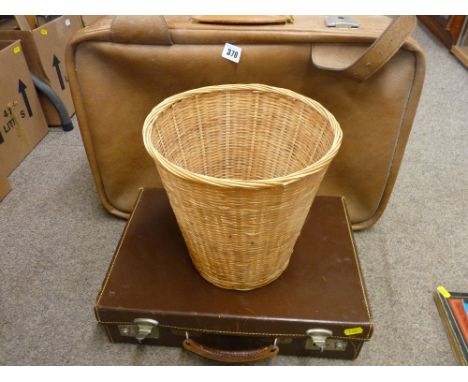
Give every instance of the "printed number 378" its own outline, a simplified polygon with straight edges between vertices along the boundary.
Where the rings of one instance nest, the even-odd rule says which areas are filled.
[[[238,57],[239,52],[228,48],[226,54],[226,55],[231,57],[236,58]]]

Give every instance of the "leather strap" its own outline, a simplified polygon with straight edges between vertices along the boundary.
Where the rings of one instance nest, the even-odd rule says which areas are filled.
[[[149,45],[155,44],[158,45],[171,45],[172,41],[165,18],[162,16],[156,16],[151,15],[147,16],[115,16],[111,26],[112,41],[119,43],[129,43]]]
[[[382,34],[357,60],[347,67],[343,68],[332,68],[320,67],[323,69],[338,71],[358,81],[364,81],[368,79],[390,60],[393,56],[401,47],[412,33],[416,26],[417,20],[415,16],[400,16],[395,18]]]
[[[187,350],[207,359],[228,363],[242,363],[259,361],[275,357],[279,352],[278,346],[274,345],[252,350],[240,350],[234,351],[217,349],[204,345],[198,343],[191,338],[183,340],[183,347]]]
[[[199,23],[216,24],[244,25],[265,25],[293,23],[293,16],[275,15],[199,15],[197,16],[192,16],[192,20]]]

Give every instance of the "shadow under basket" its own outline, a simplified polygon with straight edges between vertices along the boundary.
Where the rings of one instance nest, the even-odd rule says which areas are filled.
[[[258,84],[234,84],[205,87],[181,93],[166,99],[153,109],[146,119],[143,128],[143,137],[146,149],[154,159],[194,265],[205,279],[222,288],[248,290],[266,285],[280,276],[287,266],[294,246],[327,168],[339,149],[342,138],[340,126],[332,114],[317,102],[289,90]]]

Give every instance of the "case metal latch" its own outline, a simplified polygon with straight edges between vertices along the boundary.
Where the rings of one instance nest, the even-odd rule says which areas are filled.
[[[128,337],[133,337],[140,343],[147,338],[152,338],[154,339],[159,338],[159,334],[158,321],[152,319],[142,318],[136,318],[133,324],[125,325],[117,325],[121,336]]]
[[[325,19],[325,23],[327,27],[344,28],[359,28],[359,24],[353,17],[349,16],[326,16]]]
[[[330,338],[333,334],[331,330],[319,328],[311,329],[306,331],[306,335],[309,337],[306,342],[305,348],[308,350],[320,350],[321,352],[326,351],[345,351],[348,343],[345,341],[340,339]]]
[[[315,328],[317,329],[310,329],[306,331],[306,335],[309,336],[306,343],[306,349],[311,350],[319,348],[322,353],[325,350],[327,342],[328,337],[330,337],[334,334],[331,330],[325,329]]]

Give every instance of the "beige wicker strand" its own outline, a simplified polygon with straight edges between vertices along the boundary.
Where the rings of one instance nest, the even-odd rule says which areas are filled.
[[[284,118],[283,118],[275,128],[278,130],[278,136],[280,140],[287,132],[288,119]],[[281,153],[282,149],[282,148],[281,144],[278,144],[274,149],[273,157],[279,157]],[[272,169],[273,173],[277,173],[277,170],[279,166],[284,166],[284,164],[276,160],[275,165]]]
[[[323,129],[321,133],[319,138],[318,138],[315,146],[309,158],[309,160],[313,160],[313,159],[315,156],[317,151],[320,147],[322,143],[322,141],[325,131],[325,129]]]
[[[205,174],[207,171],[207,163],[205,147],[204,138],[201,119],[199,102],[198,101],[198,96],[195,96],[195,100],[196,110],[197,120],[200,137],[202,155],[203,163],[203,168]]]
[[[296,146],[296,142],[300,129],[301,119],[304,112],[305,106],[305,104],[303,104],[299,113],[298,116],[296,125],[294,129],[294,134],[292,139],[292,143],[289,152],[288,157],[286,161],[288,164],[288,169],[287,167],[288,173],[290,168],[291,160],[293,155],[294,147]]]
[[[288,265],[291,254],[321,181],[331,161],[339,150],[342,138],[342,132],[335,118],[317,102],[289,90],[258,84],[236,84],[205,87],[192,90],[169,97],[154,108],[146,118],[143,129],[143,140],[158,169],[194,265],[203,277],[215,285],[225,288],[248,290],[268,284],[281,275]]]
[[[255,143],[255,139],[257,123],[258,114],[259,102],[259,93],[257,93],[255,98],[253,115],[253,119],[251,133],[251,138],[249,148],[250,146],[249,155],[249,162],[247,168],[247,176],[250,178],[252,170],[253,153],[254,151]]]
[[[225,95],[225,112],[226,116],[225,121],[225,135],[224,133],[225,141],[225,149],[224,158],[226,158],[225,166],[229,169],[230,165],[229,161],[230,157],[230,147],[229,142],[231,134],[231,128],[230,124],[231,122],[230,105],[231,107],[230,92],[226,90]]]
[[[175,118],[174,110],[175,109],[171,108],[173,123],[173,125],[175,128],[177,139],[182,157],[184,164],[185,168],[187,165],[186,159],[184,153],[180,137],[180,134],[176,117]]]

